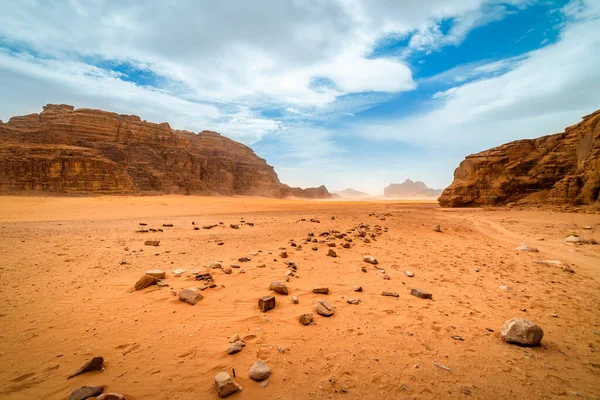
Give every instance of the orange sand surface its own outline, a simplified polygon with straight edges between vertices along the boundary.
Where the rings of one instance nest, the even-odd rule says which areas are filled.
[[[243,390],[229,399],[501,399],[600,398],[600,245],[566,243],[564,237],[573,234],[600,242],[600,215],[510,210],[445,210],[432,203],[385,201],[316,201],[249,198],[161,196],[153,197],[0,197],[0,399],[66,399],[73,390],[85,385],[106,385],[106,392],[124,393],[128,399],[217,399],[213,378],[219,371],[234,373]],[[545,330],[541,347],[525,348],[503,342],[498,331],[505,320],[516,317],[531,319]],[[351,248],[342,248],[343,240],[329,236],[338,257],[327,257],[327,243],[303,244],[309,232],[339,231],[344,233],[362,223],[383,228],[368,244],[350,232]],[[179,289],[203,287],[203,282],[195,281],[192,271],[211,272],[217,286],[202,291],[203,299],[194,306],[178,301]],[[132,291],[133,284],[149,269],[164,269],[168,286]],[[297,275],[288,281],[289,297],[268,291],[270,282],[284,279],[287,260],[297,264]],[[266,387],[248,378],[248,370],[257,358],[265,361],[272,371]],[[93,356],[104,356],[104,370],[65,379]],[[258,297],[275,294],[278,307],[264,314],[257,307]],[[228,356],[229,338],[238,333],[247,345],[240,353]],[[206,267],[217,261],[227,268],[241,257],[251,258],[230,274]],[[318,298],[333,304],[335,315],[325,318],[314,312]],[[433,300],[423,300],[409,294],[412,287],[433,293]],[[297,317],[306,312],[314,313],[316,325],[302,326]],[[543,260],[558,260],[573,269],[573,273],[558,265],[534,263]],[[521,242],[539,249],[538,253],[516,251]],[[378,268],[362,261],[365,254],[378,258]],[[164,232],[139,233],[140,223]],[[315,286],[328,286],[329,294],[312,294]],[[145,240],[161,240],[158,247],[143,246]],[[399,298],[381,296],[382,291],[398,292]],[[178,278],[171,271],[180,268],[188,271]],[[349,298],[362,300],[357,306],[346,303]],[[432,231],[433,224],[441,224],[442,233]],[[351,290],[356,284],[363,287],[361,294]],[[210,230],[202,229],[206,224],[218,224]],[[280,258],[283,247],[290,257]],[[297,295],[300,304],[290,302]]]

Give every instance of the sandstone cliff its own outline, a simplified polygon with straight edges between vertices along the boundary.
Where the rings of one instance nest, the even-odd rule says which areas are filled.
[[[577,205],[591,205],[600,206],[600,109],[592,114],[584,117],[582,122],[568,128],[562,133],[529,140],[520,140],[472,155],[467,156],[454,173],[454,181],[443,193],[439,199],[440,205],[445,207],[486,206],[505,205],[509,203],[532,205],[536,204],[566,206]]]
[[[393,183],[384,188],[384,195],[390,197],[416,197],[414,198],[437,197],[442,193],[442,190],[429,188],[423,181],[413,181],[410,179],[406,179],[403,183],[399,184]]]
[[[95,193],[110,194],[154,194],[171,193],[190,194],[255,195],[273,197],[280,197],[289,195],[289,187],[281,184],[273,168],[246,146],[211,131],[196,133],[171,129],[168,123],[157,124],[143,121],[139,117],[89,109],[79,109],[66,105],[46,105],[42,113],[11,118],[7,123],[0,123],[0,192],[51,192],[75,194]],[[315,189],[294,189],[295,197],[331,197],[326,189],[322,187]]]

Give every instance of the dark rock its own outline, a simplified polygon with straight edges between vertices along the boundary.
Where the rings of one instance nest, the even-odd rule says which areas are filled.
[[[432,294],[427,292],[422,291],[418,289],[412,289],[410,293],[412,295],[419,298],[424,299],[430,299],[432,298]]]
[[[69,400],[84,400],[88,398],[96,396],[102,393],[104,389],[104,386],[84,386],[77,389],[70,394]]]
[[[93,358],[87,362],[77,371],[68,377],[67,380],[79,375],[85,373],[92,371],[96,371],[101,369],[104,362],[104,361],[103,357],[99,356]]]
[[[264,296],[260,298],[259,297],[258,305],[259,309],[264,312],[266,312],[276,307],[276,300],[274,296]]]

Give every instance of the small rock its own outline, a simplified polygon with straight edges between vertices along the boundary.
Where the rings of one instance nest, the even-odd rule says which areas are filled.
[[[104,386],[84,386],[77,389],[70,394],[69,400],[84,400],[90,397],[96,396],[102,393],[104,389]]]
[[[91,371],[96,371],[101,369],[104,362],[104,361],[103,357],[99,356],[93,358],[84,364],[79,370],[67,377],[67,381],[68,380],[74,377]]]
[[[525,244],[521,244],[520,246],[516,247],[516,250],[520,251],[531,252],[538,252],[540,251],[536,248],[528,246]]]
[[[239,340],[233,343],[232,343],[228,350],[228,354],[231,355],[235,354],[239,352],[245,347],[245,343],[243,341],[239,341]]]
[[[326,246],[331,247],[336,247],[336,243],[335,242],[331,242],[326,244],[328,245]]]
[[[537,325],[533,322],[522,318],[514,318],[505,322],[501,328],[501,335],[506,342],[526,346],[535,346],[539,345],[544,334],[542,328]]]
[[[169,283],[165,280],[161,279],[156,282],[156,285],[159,287],[168,287],[169,285]]]
[[[294,296],[293,296],[291,300],[293,304],[298,304],[299,302],[298,297]]]
[[[362,286],[353,286],[352,289],[356,292],[362,292],[363,290]]]
[[[257,381],[261,381],[268,378],[271,374],[270,368],[266,364],[263,360],[257,360],[252,366],[249,370],[248,375],[250,379]]]
[[[157,279],[165,279],[166,275],[165,271],[154,269],[156,270],[150,270],[146,271],[146,275],[152,276],[153,277]]]
[[[288,289],[285,283],[280,281],[272,281],[269,287],[269,290],[273,291],[280,294],[287,295],[288,295]]]
[[[233,229],[239,229],[239,225],[235,224],[230,224],[230,228]]]
[[[414,277],[414,273],[410,271],[405,271],[405,275],[408,277]]]
[[[260,385],[262,388],[266,388],[269,384],[269,381],[264,381],[263,382],[262,381]]]
[[[345,243],[341,246],[346,249],[350,248],[351,247],[350,243],[346,243],[348,242]]]
[[[309,325],[313,320],[313,313],[304,313],[306,314],[301,314],[299,318],[300,323],[301,323],[304,325]]]
[[[238,257],[238,262],[247,262],[251,261],[251,259],[247,257],[240,257],[239,259]]]
[[[460,341],[464,341],[464,338],[460,337],[462,336],[455,335],[450,337],[452,338],[452,339]]]
[[[209,265],[210,270],[211,269],[218,269],[222,268],[222,266],[220,262],[214,262]]]
[[[316,287],[312,289],[312,292],[318,294],[328,294],[329,292],[329,291],[328,287]]]
[[[149,246],[159,246],[160,241],[156,240],[149,240],[144,242],[144,245]]]
[[[332,249],[329,249],[327,255],[327,256],[332,257],[337,257],[337,256],[336,252]]]
[[[215,226],[211,225],[203,225],[203,227],[201,228],[206,229],[211,229]]]
[[[103,394],[97,397],[96,400],[126,400],[125,396],[121,394],[115,393],[105,393],[107,394]]]
[[[195,276],[195,280],[202,281],[212,282],[213,280],[213,278],[211,274],[209,273],[200,273]]]
[[[155,278],[149,275],[144,275],[135,283],[134,287],[136,291],[141,290],[157,283],[158,279]]]
[[[361,300],[359,299],[347,299],[347,303],[349,304],[356,305],[360,304]]]
[[[288,253],[285,251],[282,252],[278,255],[282,258],[286,258],[288,257]]]
[[[184,269],[175,269],[177,270],[173,270],[172,272],[174,276],[179,276],[186,272],[186,270]]]
[[[316,309],[317,313],[323,316],[329,316],[333,315],[334,311],[331,305],[327,302],[323,300],[318,300],[316,304]]]
[[[419,298],[424,299],[430,299],[432,298],[432,294],[427,292],[422,291],[418,289],[412,289],[410,293],[412,295]]]
[[[370,239],[368,238],[364,238],[363,241],[365,243],[370,243]]]
[[[259,297],[258,305],[259,309],[264,312],[266,312],[276,307],[276,301],[274,296],[265,296],[260,298]]]
[[[396,297],[397,299],[399,296],[399,294],[394,292],[383,291],[382,294],[382,296]]]
[[[187,303],[191,305],[195,305],[198,301],[202,300],[203,296],[195,289],[184,289],[179,292],[179,300]]]
[[[366,273],[367,272],[367,268],[363,266],[362,268],[361,266],[361,272],[362,272]]]
[[[385,280],[389,280],[391,279],[389,275],[385,274],[383,276],[384,281]]]
[[[230,340],[230,343],[232,343],[236,342],[240,340],[240,337],[238,333],[237,333],[235,334],[234,334]]]
[[[311,249],[314,251],[317,251],[318,249],[318,247],[317,246],[313,246]]]
[[[375,257],[371,256],[364,256],[363,259],[363,261],[370,264],[376,265],[378,264],[378,260]]]
[[[235,268],[237,269],[241,268],[239,264],[234,264],[236,263],[230,265],[231,268]]]
[[[232,269],[230,268],[226,268],[228,267],[222,269],[225,274],[232,274]]]
[[[266,264],[259,264],[258,263],[257,268],[266,268]]]
[[[582,229],[589,230],[593,229],[592,228],[592,226],[591,226],[587,225],[589,226],[582,226]]]
[[[433,224],[433,230],[436,232],[441,232],[441,228],[439,224],[435,224],[434,226]]]
[[[216,375],[214,379],[216,388],[219,396],[223,398],[228,396],[238,391],[242,391],[242,387],[234,381],[228,373],[224,372],[220,372],[220,373]]]

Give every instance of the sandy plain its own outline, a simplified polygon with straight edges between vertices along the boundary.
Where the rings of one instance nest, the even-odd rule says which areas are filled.
[[[218,399],[212,378],[220,371],[235,372],[243,391],[228,398],[238,399],[507,399],[600,398],[600,245],[572,245],[563,240],[570,233],[600,241],[600,214],[481,209],[443,210],[434,203],[282,200],[246,198],[159,196],[155,197],[0,197],[0,399],[66,399],[73,390],[84,385],[106,385],[106,392],[124,393],[128,399]],[[301,245],[309,232],[346,231],[361,223],[388,228],[368,244],[353,237],[352,248],[341,248],[342,240],[335,240],[337,258],[328,257],[326,244],[302,245],[302,250],[290,246],[290,239]],[[525,348],[505,343],[498,334],[503,321],[520,316],[539,323],[545,334],[540,347]],[[173,292],[200,286],[190,271],[206,272],[209,264],[219,260],[225,268],[242,256],[252,258],[229,276],[220,270],[211,270],[218,287],[202,291],[204,299],[194,306],[179,301]],[[298,266],[297,276],[288,281],[289,296],[275,294],[278,307],[264,314],[257,307],[257,298],[269,294],[269,282],[283,280],[286,267],[279,255],[283,246]],[[165,269],[169,287],[130,291],[147,269]],[[316,325],[304,326],[297,321],[300,314],[313,311],[319,297],[333,304],[336,314],[328,318],[315,315]],[[264,359],[273,371],[266,388],[248,378],[248,370],[256,359]],[[65,379],[89,359],[100,354],[105,360],[105,370]],[[246,339],[246,347],[238,354],[228,356],[229,338],[236,333]],[[362,261],[363,255],[374,255],[391,280],[383,280],[383,272]],[[411,287],[432,292],[433,300],[419,299],[409,294]],[[514,249],[522,242],[539,249],[539,253],[520,252]],[[574,270],[534,262],[558,259]],[[136,233],[141,222],[164,232]],[[312,287],[329,286],[329,295],[312,294]],[[195,226],[224,223],[210,230],[193,230]],[[398,292],[400,298],[382,297],[383,290]],[[255,225],[230,229],[242,219]],[[179,278],[170,273],[179,267],[188,271]],[[158,247],[143,246],[150,239],[161,240]],[[347,304],[347,298],[361,299],[360,305]],[[352,291],[354,284],[363,286],[362,294]],[[442,233],[432,231],[433,224],[441,224]],[[299,305],[291,304],[291,296],[299,297]],[[406,269],[416,274],[408,279]]]

